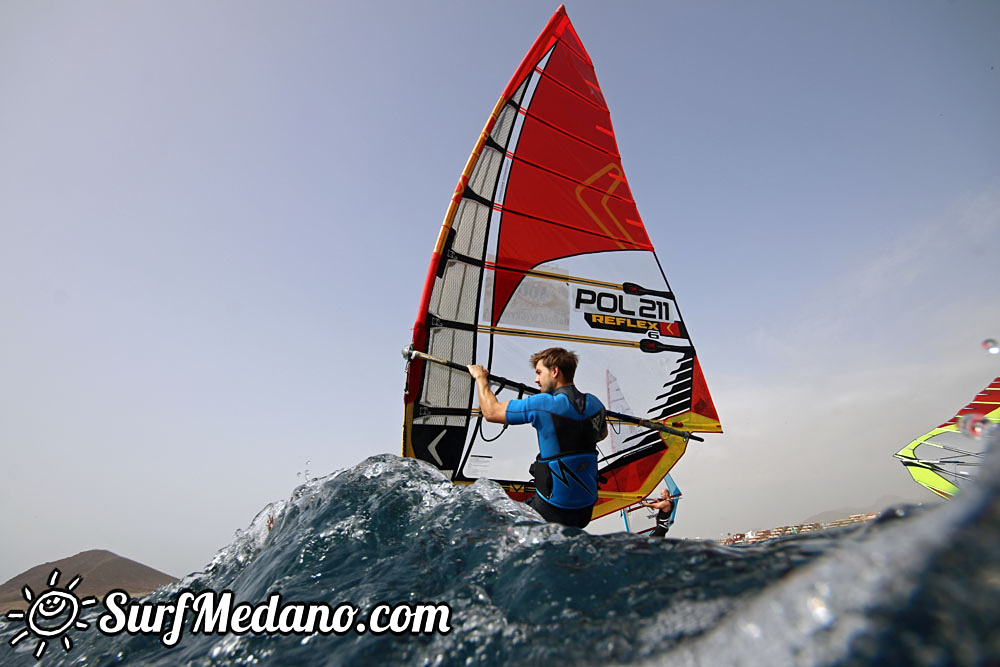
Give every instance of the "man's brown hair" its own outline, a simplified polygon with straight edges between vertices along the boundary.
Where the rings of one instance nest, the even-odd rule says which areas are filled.
[[[563,348],[553,347],[533,354],[530,358],[530,363],[534,369],[540,360],[547,369],[558,368],[563,379],[568,383],[573,383],[578,362],[578,358],[576,354]]]

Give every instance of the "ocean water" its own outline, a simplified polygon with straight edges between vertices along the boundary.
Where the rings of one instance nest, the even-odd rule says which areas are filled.
[[[731,665],[1000,665],[1000,461],[993,456],[978,485],[951,502],[928,508],[904,506],[887,508],[876,521],[835,530],[788,537],[744,547],[727,547],[711,541],[658,540],[627,534],[600,535],[544,523],[528,508],[510,499],[491,481],[457,488],[423,463],[383,454],[294,489],[290,498],[268,505],[203,570],[138,601],[152,614],[156,605],[177,605],[181,593],[231,592],[231,600],[263,611],[271,593],[281,593],[274,615],[293,603],[350,604],[359,612],[344,633],[198,633],[194,612],[183,615],[183,632],[170,647],[163,641],[169,622],[111,636],[98,630],[100,619],[115,620],[109,608],[97,602],[83,609],[69,629],[36,623],[47,636],[31,631],[27,620],[6,620],[0,628],[0,664],[287,665],[407,664],[412,665],[596,664]],[[439,613],[430,633],[357,631],[380,603],[395,609],[405,604],[448,605],[446,624]],[[32,655],[42,639],[48,643],[40,662]],[[13,647],[7,645],[19,632],[24,637]]]

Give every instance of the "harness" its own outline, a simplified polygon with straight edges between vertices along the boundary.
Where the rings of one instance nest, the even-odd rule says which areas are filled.
[[[540,440],[540,454],[528,470],[534,478],[537,492],[546,502],[563,509],[578,509],[591,506],[597,501],[597,445],[605,424],[604,408],[596,401],[590,403],[591,410],[588,415],[588,395],[580,392],[571,384],[554,390],[553,395],[566,395],[575,414],[563,415],[549,412],[555,436],[555,443]]]

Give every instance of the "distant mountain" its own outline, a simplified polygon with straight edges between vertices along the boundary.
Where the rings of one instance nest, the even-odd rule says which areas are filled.
[[[905,504],[934,504],[938,502],[932,498],[923,503],[919,503],[896,496],[881,496],[875,503],[862,507],[847,507],[823,512],[804,519],[803,524],[814,523],[824,524],[847,518],[852,515],[872,513],[879,513],[890,507]]]
[[[175,582],[176,578],[134,561],[105,550],[90,550],[56,561],[38,565],[12,578],[0,586],[0,616],[13,609],[28,609],[28,603],[21,592],[26,584],[36,596],[49,589],[49,578],[54,568],[60,572],[56,587],[63,589],[79,574],[82,580],[73,592],[80,599],[91,595],[100,599],[113,589],[123,589],[134,597],[153,591],[163,585]]]

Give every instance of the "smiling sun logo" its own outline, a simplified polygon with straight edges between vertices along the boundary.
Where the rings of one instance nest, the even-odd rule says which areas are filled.
[[[22,594],[29,607],[27,611],[14,610],[7,613],[7,620],[24,620],[27,626],[9,641],[12,647],[31,635],[39,639],[33,656],[40,660],[50,640],[61,639],[62,645],[67,652],[72,648],[73,642],[66,633],[72,629],[85,630],[90,626],[87,622],[78,620],[83,608],[97,604],[97,599],[91,595],[81,601],[73,591],[83,579],[79,574],[63,589],[57,588],[60,572],[54,568],[48,579],[49,589],[36,596],[29,586],[25,585],[22,590]]]

